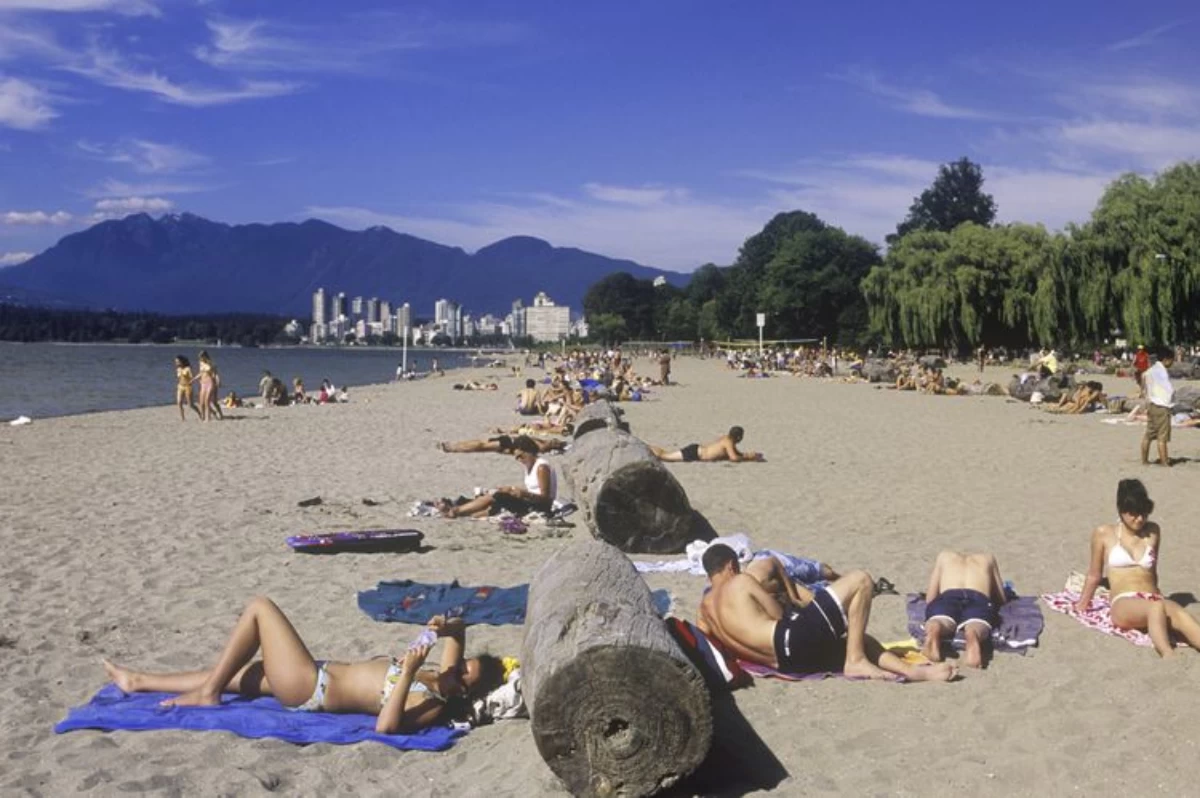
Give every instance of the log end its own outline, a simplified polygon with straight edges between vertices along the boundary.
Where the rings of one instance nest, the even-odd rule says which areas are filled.
[[[667,554],[683,552],[693,537],[693,513],[685,491],[672,474],[654,459],[628,464],[612,472],[601,486],[593,502],[596,536],[626,552]]]
[[[589,650],[555,673],[540,689],[531,725],[539,753],[574,795],[651,795],[678,782],[702,763],[711,745],[713,731],[710,698],[699,674],[685,663],[664,653],[640,648],[614,646]]]

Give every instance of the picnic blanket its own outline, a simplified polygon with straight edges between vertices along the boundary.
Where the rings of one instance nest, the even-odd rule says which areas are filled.
[[[1118,628],[1112,622],[1108,588],[1098,587],[1089,606],[1082,614],[1075,609],[1075,604],[1079,600],[1085,576],[1078,572],[1072,572],[1068,577],[1063,591],[1044,594],[1040,597],[1050,609],[1070,616],[1086,627],[1109,635],[1123,638],[1136,645],[1146,647],[1153,647],[1153,643],[1148,634],[1140,630]]]
[[[1044,625],[1044,617],[1034,597],[1018,596],[1010,593],[1005,603],[999,609],[999,623],[992,631],[991,637],[994,650],[1025,654],[1029,648],[1036,646]],[[924,630],[926,602],[923,594],[908,594],[906,599],[907,627],[910,634],[922,644],[925,638]],[[965,647],[965,640],[961,632],[956,632],[952,644],[957,650]]]
[[[173,695],[165,693],[124,693],[114,684],[107,684],[85,705],[70,709],[66,718],[53,728],[57,734],[83,729],[142,731],[162,729],[204,731],[227,731],[248,738],[274,738],[297,744],[319,743],[348,744],[366,741],[379,742],[400,750],[442,751],[448,749],[466,731],[445,726],[434,726],[413,734],[380,734],[375,731],[376,717],[370,715],[296,711],[288,709],[271,697],[248,698],[231,694],[225,694],[219,707],[164,707],[159,704]]]
[[[466,624],[486,624],[495,625],[520,624],[524,622],[529,589],[528,583],[509,587],[481,586],[476,587],[462,586],[458,582],[429,584],[405,580],[379,582],[376,588],[358,593],[358,606],[376,621],[424,624],[435,614],[459,613]],[[652,592],[655,609],[661,614],[669,610],[671,603],[670,595],[665,589]]]

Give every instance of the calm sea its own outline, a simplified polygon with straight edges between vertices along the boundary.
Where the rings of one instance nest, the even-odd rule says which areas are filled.
[[[172,404],[175,396],[174,355],[183,353],[196,369],[199,347],[174,345],[79,345],[46,343],[18,344],[0,342],[0,421],[23,415],[34,418]],[[222,378],[222,396],[231,388],[240,395],[255,396],[264,368],[283,380],[290,391],[292,379],[300,376],[309,392],[315,394],[325,377],[340,387],[390,382],[401,360],[400,348],[270,348],[206,347]],[[444,370],[471,364],[472,352],[409,349],[407,362],[419,372],[427,371],[434,357]]]

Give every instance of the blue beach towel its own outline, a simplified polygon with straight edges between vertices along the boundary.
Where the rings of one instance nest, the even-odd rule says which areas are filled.
[[[375,589],[362,591],[358,595],[358,606],[373,619],[379,621],[424,624],[434,615],[460,612],[465,624],[488,624],[493,625],[520,624],[524,622],[529,589],[528,583],[506,588],[489,586],[472,587],[459,585],[457,581],[447,584],[425,584],[407,580],[381,581]],[[666,590],[657,590],[652,593],[655,608],[661,616],[671,608],[671,598]]]
[[[249,698],[225,693],[220,707],[161,707],[160,703],[173,695],[165,693],[146,693],[124,694],[115,684],[107,684],[85,705],[71,709],[65,719],[55,726],[54,731],[59,734],[80,729],[143,731],[156,730],[227,731],[248,738],[274,738],[297,744],[319,743],[348,744],[366,741],[379,742],[400,750],[442,751],[449,748],[465,731],[444,726],[432,727],[414,734],[381,735],[375,731],[376,718],[370,715],[296,711],[288,709],[271,697]]]

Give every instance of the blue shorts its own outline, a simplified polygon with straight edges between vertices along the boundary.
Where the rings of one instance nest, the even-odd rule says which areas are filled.
[[[790,673],[803,673],[824,670],[834,645],[846,636],[846,618],[839,599],[829,589],[821,589],[815,593],[813,601],[805,607],[788,612],[776,623],[774,635],[774,647],[779,670]]]
[[[956,631],[961,630],[965,625],[975,622],[985,624],[990,631],[995,624],[997,615],[992,601],[986,596],[978,591],[967,589],[951,589],[940,594],[926,606],[925,621],[937,619],[950,621],[955,627]]]

